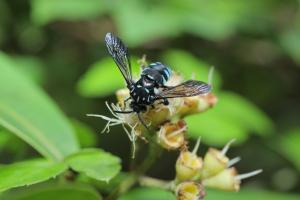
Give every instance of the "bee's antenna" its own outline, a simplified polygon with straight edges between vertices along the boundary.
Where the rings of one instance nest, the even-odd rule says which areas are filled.
[[[125,114],[129,114],[133,112],[135,111],[127,110],[129,111],[125,111],[113,110],[114,113]]]

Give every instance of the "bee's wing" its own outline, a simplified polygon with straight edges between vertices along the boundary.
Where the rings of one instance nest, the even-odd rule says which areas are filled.
[[[132,76],[130,58],[129,53],[127,48],[119,38],[115,36],[111,33],[107,33],[105,37],[105,40],[107,48],[110,54],[114,60],[121,72],[125,79],[128,85],[132,83]]]
[[[210,85],[200,81],[193,80],[189,80],[187,81],[182,83],[176,86],[169,87],[165,88],[159,93],[157,95],[157,99],[168,98],[187,97],[195,96],[203,94],[207,94],[211,90],[211,86]]]

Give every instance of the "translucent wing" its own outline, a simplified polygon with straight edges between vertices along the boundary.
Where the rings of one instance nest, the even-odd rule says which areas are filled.
[[[119,38],[115,36],[111,33],[107,33],[105,37],[105,40],[107,48],[110,54],[114,60],[121,72],[127,83],[127,84],[131,84],[132,82],[131,66],[128,49],[127,48]]]
[[[200,81],[193,80],[189,80],[187,81],[182,83],[176,86],[170,87],[165,88],[158,94],[157,99],[168,98],[186,97],[195,96],[203,94],[207,94],[211,90],[211,86],[210,85]]]

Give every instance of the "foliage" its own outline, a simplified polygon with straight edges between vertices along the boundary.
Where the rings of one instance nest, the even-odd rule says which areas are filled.
[[[3,52],[0,56],[1,63],[0,66],[0,85],[1,89],[0,98],[0,108],[1,112],[0,117],[0,124],[30,144],[38,151],[46,157],[55,160],[61,160],[65,156],[78,151],[78,145],[72,129],[61,112],[57,107],[46,95],[46,94],[29,81],[20,73],[15,69],[13,63]]]
[[[26,161],[19,163],[14,164],[1,167],[0,173],[1,177],[0,186],[0,192],[11,188],[23,186],[27,186],[33,184],[47,180],[55,177],[61,173],[66,170],[67,166],[62,163],[55,163],[51,161],[41,159],[39,160]]]
[[[68,157],[66,161],[73,170],[84,173],[88,176],[92,178],[94,178],[100,181],[105,181],[107,182],[112,178],[117,175],[120,170],[121,166],[120,165],[120,159],[110,154],[100,150],[94,149],[87,149],[80,152],[69,157]]]
[[[62,186],[62,185],[57,186],[51,185],[47,185],[49,186],[45,186],[38,188],[34,188],[29,191],[25,189],[24,191],[20,191],[19,194],[14,194],[13,192],[4,194],[1,198],[1,199],[6,200],[37,200],[41,199],[45,200],[49,200],[53,199],[62,200],[68,199],[79,200],[83,199],[88,200],[100,200],[102,199],[96,191],[92,188],[82,185],[74,185],[76,186],[66,185]]]
[[[285,135],[280,138],[278,146],[279,146],[278,150],[283,154],[292,162],[294,163],[298,170],[300,170],[300,162],[299,158],[300,154],[300,150],[298,145],[300,142],[300,129],[298,128],[297,128],[287,132]]]

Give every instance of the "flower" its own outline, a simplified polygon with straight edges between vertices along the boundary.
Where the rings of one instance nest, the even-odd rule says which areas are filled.
[[[199,138],[194,148],[193,152],[186,150],[181,151],[181,152],[176,162],[176,182],[180,182],[188,180],[191,180],[198,175],[200,171],[203,166],[203,162],[201,157],[198,157],[196,153],[198,149],[200,143],[200,139]]]
[[[161,126],[159,132],[158,130],[157,139],[158,143],[163,147],[169,150],[172,150],[177,149],[184,146],[186,142],[185,143],[185,139],[186,129],[187,131],[186,123],[182,120],[180,120],[174,123],[170,122],[165,123]]]
[[[226,155],[227,152],[230,146],[234,141],[235,140],[231,140],[230,142],[226,144],[224,148],[220,151],[214,148],[209,148],[208,152],[205,154],[204,159],[203,168],[201,171],[201,178],[204,179],[215,175],[222,171],[227,167],[229,162],[229,158]]]
[[[239,191],[242,178],[243,179],[245,179],[256,175],[262,172],[262,170],[261,169],[248,173],[239,175],[237,174],[237,170],[233,167],[232,167],[224,170],[215,176],[212,177],[204,180],[202,181],[203,185],[209,187],[223,190],[228,191]]]
[[[202,184],[202,187],[207,187],[219,189],[227,191],[238,191],[240,188],[241,180],[254,176],[262,172],[261,169],[253,171],[249,173],[242,174],[238,175],[236,168],[231,167],[241,159],[238,157],[230,159],[226,156],[227,151],[229,150],[230,146],[235,140],[232,140],[226,144],[222,150],[218,150],[214,148],[209,148],[203,159],[196,154],[200,143],[200,139],[199,138],[192,153],[187,150],[182,151],[179,156],[176,163],[176,175],[174,183],[179,185],[187,182],[191,184],[196,184],[195,182]],[[184,198],[182,199],[190,199],[186,196],[183,198],[182,195],[177,199]],[[192,194],[187,193],[189,197]],[[189,189],[184,189],[185,192]],[[198,199],[193,197],[192,199]]]
[[[199,200],[204,198],[205,194],[206,194],[203,186],[201,183],[193,181],[185,181],[187,182],[183,182],[176,187],[176,193],[175,191],[178,200]]]

